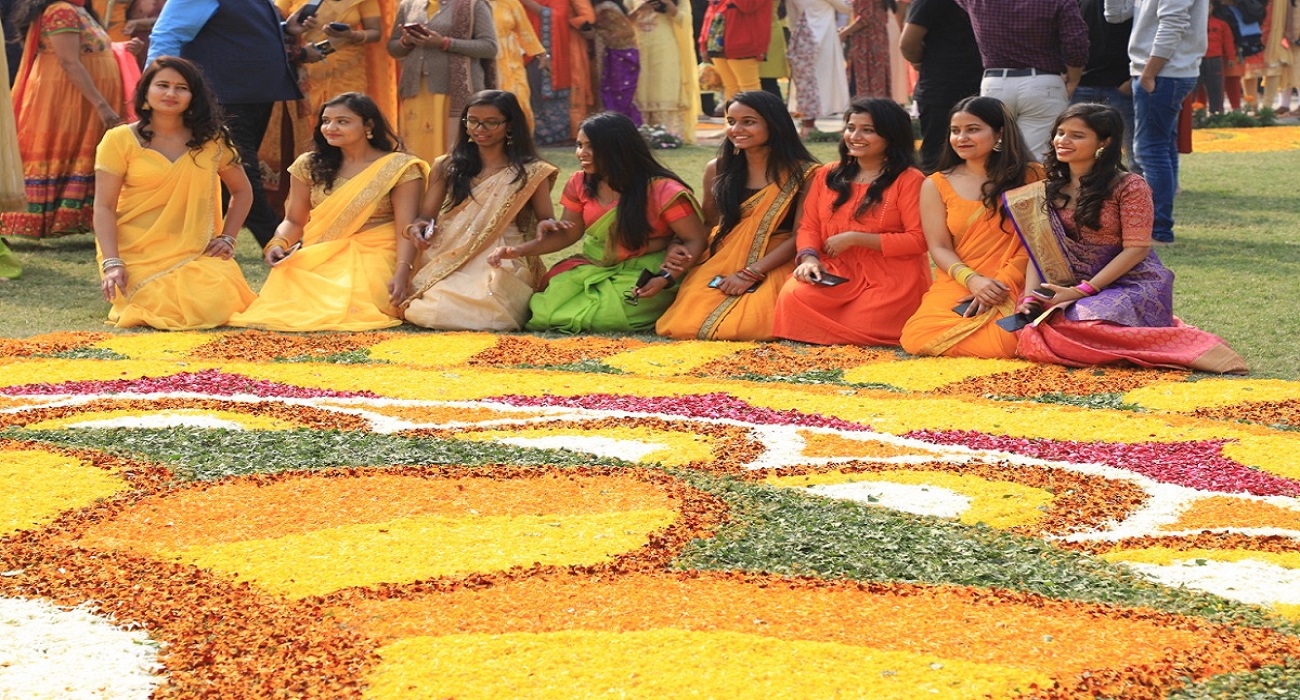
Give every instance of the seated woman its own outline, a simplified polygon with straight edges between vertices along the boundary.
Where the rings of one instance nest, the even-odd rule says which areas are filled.
[[[921,190],[921,212],[928,246],[938,272],[919,309],[904,326],[901,346],[911,354],[1008,358],[1015,355],[1016,335],[997,325],[996,321],[1014,313],[1017,296],[1023,287],[1027,255],[1002,209],[1002,193],[1041,177],[1041,168],[1033,160],[1012,117],[999,99],[988,97],[970,97],[959,102],[951,112],[949,141],[939,160],[938,171],[931,175]]]
[[[817,164],[800,139],[783,101],[769,92],[738,92],[726,106],[727,138],[719,147],[718,156],[705,165],[703,207],[706,222],[715,226],[704,260],[685,276],[675,301],[655,325],[657,334],[668,337],[725,340],[772,340],[772,326],[777,297],[794,268],[796,214]]]
[[[1096,103],[1070,106],[1055,122],[1052,149],[1044,159],[1048,179],[1006,193],[1007,209],[1028,250],[1032,264],[1027,271],[1026,289],[1033,290],[1020,299],[1018,311],[1026,316],[1047,313],[1046,317],[1018,332],[1017,354],[1029,360],[1080,367],[1128,362],[1142,367],[1169,367],[1221,373],[1246,373],[1246,362],[1217,336],[1184,324],[1172,314],[1173,276],[1151,249],[1153,215],[1152,192],[1143,177],[1125,172],[1120,155],[1124,124],[1116,109]]]
[[[528,318],[528,303],[545,269],[535,255],[518,261],[509,260],[495,268],[488,265],[489,254],[501,246],[518,246],[534,236],[537,219],[552,219],[554,211],[550,196],[558,168],[540,159],[533,144],[527,120],[516,97],[507,91],[489,90],[478,93],[468,103],[457,141],[450,155],[441,157],[432,166],[430,185],[420,207],[420,216],[408,231],[417,247],[423,248],[412,282],[412,291],[403,303],[405,320],[416,325],[445,330],[520,330]]]
[[[97,147],[94,221],[104,298],[112,304],[107,323],[118,327],[147,326],[168,330],[201,329],[224,325],[233,314],[243,310],[256,298],[232,258],[236,238],[252,203],[252,189],[223,123],[216,100],[195,64],[180,58],[163,56],[147,67],[135,90],[134,103],[140,121],[110,129]],[[230,204],[223,224],[219,188],[224,182],[230,193]]]
[[[695,199],[680,178],[657,161],[630,119],[622,114],[606,112],[585,119],[578,130],[576,152],[581,170],[572,176],[562,192],[563,220],[546,220],[538,225],[539,238],[519,245],[499,247],[488,259],[494,267],[503,261],[561,250],[584,238],[582,254],[560,262],[547,274],[546,287],[531,298],[528,330],[554,330],[568,333],[649,331],[675,297],[676,276],[663,268],[666,248],[673,236],[680,238],[692,258],[703,250],[707,236]]]
[[[265,260],[272,268],[256,302],[232,318],[229,325],[288,331],[340,330],[359,331],[400,325],[396,304],[404,300],[415,253],[414,243],[399,234],[414,220],[428,165],[413,156],[397,151],[401,144],[371,98],[359,93],[344,93],[322,106],[314,136],[315,149],[299,157],[290,168],[290,188],[285,218],[265,248]]]
[[[918,203],[924,176],[914,165],[914,142],[909,115],[891,99],[854,99],[846,115],[838,162],[822,166],[814,176],[797,231],[798,263],[792,275],[797,282],[785,285],[776,304],[774,336],[818,344],[897,345],[903,324],[916,308],[931,279]]]

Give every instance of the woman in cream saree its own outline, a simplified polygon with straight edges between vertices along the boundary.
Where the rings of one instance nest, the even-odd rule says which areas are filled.
[[[293,179],[286,216],[266,250],[266,260],[273,266],[257,301],[245,312],[234,316],[228,325],[287,331],[360,331],[391,327],[401,324],[395,304],[404,294],[413,255],[412,243],[398,235],[414,217],[416,204],[428,166],[412,155],[393,151],[397,140],[373,102],[363,95],[349,93],[328,102],[323,109],[316,150],[299,158],[289,170]],[[320,165],[331,148],[344,152],[340,165],[335,166],[332,178]],[[310,215],[305,217],[302,206],[310,186]],[[359,170],[349,177],[344,174],[350,166]]]

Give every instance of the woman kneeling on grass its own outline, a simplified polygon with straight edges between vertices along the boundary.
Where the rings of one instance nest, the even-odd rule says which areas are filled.
[[[1185,368],[1216,373],[1246,373],[1246,362],[1217,336],[1184,324],[1172,314],[1173,276],[1151,249],[1153,213],[1151,190],[1142,177],[1123,170],[1119,144],[1124,128],[1119,112],[1109,106],[1079,103],[1063,112],[1054,126],[1053,147],[1044,160],[1048,179],[1005,193],[1007,208],[1033,261],[1026,274],[1026,293],[1019,301],[1017,312],[1041,318],[1018,332],[1017,355],[1033,361],[1079,366],[1130,363],[1145,367]]]

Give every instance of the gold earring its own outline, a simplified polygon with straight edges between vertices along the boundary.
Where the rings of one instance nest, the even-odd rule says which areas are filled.
[[[1105,148],[1104,146],[1097,148],[1094,154],[1094,159],[1099,159],[1103,155]]]
[[[992,150],[996,152],[1001,152],[1003,149],[1003,142],[1000,137],[993,146]]]
[[[365,133],[365,136],[368,141],[373,139],[373,135],[372,131],[368,129]]]

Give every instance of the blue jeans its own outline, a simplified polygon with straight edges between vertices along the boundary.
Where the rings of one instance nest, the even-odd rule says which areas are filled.
[[[1134,78],[1133,87],[1136,124],[1135,135],[1135,156],[1152,191],[1155,212],[1152,236],[1155,241],[1170,242],[1174,241],[1173,226],[1173,209],[1178,180],[1179,155],[1177,148],[1177,135],[1178,119],[1184,99],[1195,87],[1197,78],[1174,78],[1156,77],[1154,92],[1147,93]]]
[[[1123,150],[1127,154],[1129,170],[1137,174],[1143,174],[1134,157],[1134,147],[1133,143],[1135,128],[1134,101],[1132,95],[1126,94],[1116,87],[1084,86],[1078,86],[1071,99],[1071,104],[1084,103],[1096,103],[1108,105],[1116,109],[1120,114],[1124,124],[1125,131],[1122,143]]]

